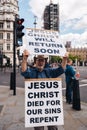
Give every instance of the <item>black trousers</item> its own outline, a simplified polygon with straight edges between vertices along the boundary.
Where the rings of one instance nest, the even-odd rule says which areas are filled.
[[[71,101],[72,103],[72,86],[71,82],[67,82],[66,85],[66,102],[70,103]]]
[[[57,127],[58,126],[47,126],[48,128],[48,130],[58,130]],[[40,126],[42,127],[34,127],[34,130],[44,130],[44,126]]]

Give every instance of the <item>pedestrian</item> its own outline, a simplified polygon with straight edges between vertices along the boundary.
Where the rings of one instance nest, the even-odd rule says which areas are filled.
[[[66,87],[66,102],[70,104],[72,103],[72,84],[73,80],[75,77],[76,70],[72,67],[72,65],[73,61],[71,59],[67,59],[67,63],[65,71]]]
[[[43,55],[38,55],[35,60],[36,63],[34,68],[27,68],[27,59],[29,55],[29,52],[26,50],[25,49],[23,54],[22,69],[22,74],[21,72],[22,76],[24,76],[26,78],[55,78],[59,76],[64,73],[64,69],[66,65],[67,58],[67,54],[65,57],[63,57],[62,63],[60,67],[54,69],[49,67],[45,67],[45,63],[47,59],[48,58]],[[48,130],[57,130],[57,126],[48,126]],[[44,130],[44,126],[39,126],[41,127],[34,127],[35,130]]]

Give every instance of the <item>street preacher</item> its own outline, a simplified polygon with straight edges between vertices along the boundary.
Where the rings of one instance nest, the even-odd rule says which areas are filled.
[[[64,123],[63,111],[62,94],[62,85],[61,78],[46,78],[44,79],[25,79],[25,127],[32,127],[41,126],[45,126],[50,125],[48,126],[55,125],[63,125]]]
[[[41,54],[45,55],[64,56],[64,55],[66,52],[66,50],[63,44],[63,43],[60,42],[59,37],[58,31],[49,30],[45,30],[37,29],[27,28],[26,31],[26,49],[28,49],[31,55],[32,54],[37,54],[37,55]]]

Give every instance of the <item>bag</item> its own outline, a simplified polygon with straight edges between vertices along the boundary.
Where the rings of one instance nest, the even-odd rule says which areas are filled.
[[[80,74],[78,70],[75,75],[76,79],[78,80],[80,78]]]

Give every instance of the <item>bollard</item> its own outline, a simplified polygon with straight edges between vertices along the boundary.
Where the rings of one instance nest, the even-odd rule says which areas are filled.
[[[73,97],[72,108],[76,110],[81,110],[80,100],[80,96],[79,85],[79,80],[74,79],[73,82]]]
[[[14,74],[15,73],[11,72],[10,77],[10,90],[13,90],[14,88],[13,83],[14,85]]]

